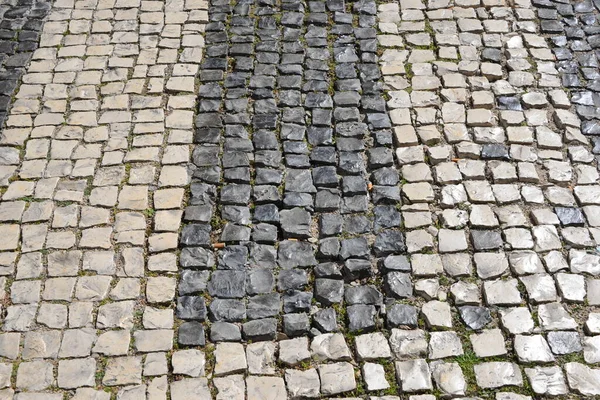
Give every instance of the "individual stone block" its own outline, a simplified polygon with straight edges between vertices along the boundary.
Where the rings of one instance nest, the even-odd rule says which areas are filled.
[[[441,229],[438,234],[438,243],[439,251],[444,253],[449,252],[456,252],[463,251],[467,250],[468,246],[467,240],[464,231],[458,230]]]
[[[389,340],[391,348],[396,358],[401,359],[418,357],[422,357],[427,354],[428,344],[424,330],[408,330],[392,329],[392,333]]]
[[[123,355],[127,355],[130,344],[130,333],[126,330],[113,330],[102,333],[99,337],[92,350],[92,352],[110,356]]]
[[[434,362],[436,363],[432,363],[432,376],[437,385],[443,393],[452,396],[457,396],[464,395],[468,387],[461,368],[458,363]]]
[[[216,347],[215,354],[216,363],[215,366],[215,375],[218,376],[242,372],[246,370],[247,366],[246,356],[243,345],[236,343],[218,343]]]
[[[404,392],[417,392],[432,389],[431,372],[425,359],[417,359],[413,360],[395,362],[397,380]]]
[[[475,253],[473,257],[477,270],[478,276],[483,279],[491,279],[496,278],[504,274],[508,269],[509,265],[505,253]]]
[[[538,317],[542,328],[546,330],[570,330],[577,329],[577,323],[564,308],[561,303],[549,303],[547,304],[543,304],[538,307]]]
[[[52,364],[46,361],[33,361],[31,362],[24,362],[20,364],[17,371],[16,384],[16,388],[34,391],[46,390],[54,381],[53,369]]]
[[[85,328],[83,329],[73,329],[65,331],[62,340],[59,356],[62,357],[85,357],[90,355],[93,344],[97,341],[96,331],[93,329]]]
[[[6,331],[28,331],[34,321],[35,315],[37,308],[37,304],[28,304],[24,305],[16,305],[7,307],[7,314],[4,321],[3,330]]]
[[[102,306],[98,309],[98,313],[96,327],[101,329],[106,328],[118,328],[129,329],[133,327],[135,301],[124,301],[122,302],[109,303]]]
[[[16,250],[19,242],[21,229],[20,229],[19,225],[13,224],[5,224],[0,226],[0,236],[3,237],[2,244],[0,244],[0,251],[12,250]]]
[[[72,389],[85,386],[95,386],[96,361],[92,358],[83,359],[61,360],[58,365],[58,387],[66,389]]]
[[[530,300],[533,304],[547,302],[556,301],[557,295],[554,281],[550,275],[546,274],[536,274],[534,275],[523,276],[519,279],[524,285],[527,291]]]
[[[271,342],[258,342],[254,343],[248,344],[246,348],[246,354],[248,365],[248,370],[250,374],[273,375],[276,373],[275,365],[275,361],[276,344]]]
[[[136,350],[140,352],[167,351],[171,350],[173,346],[173,340],[174,330],[139,330],[134,332],[134,342]]]
[[[388,308],[386,314],[386,324],[388,328],[403,327],[401,326],[409,327],[413,328],[417,326],[418,318],[417,308],[409,305],[401,304],[394,304]]]
[[[501,321],[503,328],[512,334],[531,333],[534,328],[534,323],[530,311],[525,307],[516,307],[514,308],[501,309],[500,312]]]
[[[246,379],[247,395],[247,400],[258,400],[270,398],[275,399],[286,397],[286,393],[285,384],[283,378],[277,377],[248,376]]]
[[[213,383],[217,389],[217,400],[245,400],[245,396],[246,390],[244,376],[242,375],[230,375],[225,377],[218,377],[213,379]]]
[[[582,350],[581,341],[580,337],[578,332],[560,331],[554,332],[549,332],[547,336],[548,343],[554,354],[559,354],[559,355],[579,352]]]
[[[312,368],[305,371],[290,369],[286,369],[285,374],[285,378],[288,394],[293,398],[318,398],[320,394],[320,379],[316,369]]]
[[[308,339],[307,337],[293,339],[280,341],[279,344],[279,360],[285,364],[293,366],[297,364],[310,358],[310,353],[308,349]]]
[[[381,358],[391,358],[391,351],[387,340],[382,333],[373,333],[371,334],[360,335],[355,338],[355,341],[357,356],[360,360],[373,360]]]
[[[37,322],[46,326],[50,328],[60,329],[65,327],[67,323],[67,307],[59,304],[43,303],[40,307],[38,314]]]
[[[555,275],[559,292],[563,298],[567,301],[578,302],[583,302],[585,298],[586,294],[585,281],[583,275],[573,274],[559,273]]]
[[[334,395],[350,391],[356,389],[356,383],[354,370],[351,364],[347,362],[337,362],[339,363],[327,364],[320,364],[318,370],[321,383],[321,393],[324,395]]]
[[[187,350],[182,350],[174,352],[172,356],[172,365],[174,374],[180,374],[195,377],[204,376],[205,358],[203,351],[192,349]]]
[[[319,361],[324,361],[328,360],[335,361],[341,361],[350,360],[352,357],[343,335],[339,333],[326,333],[328,334],[317,335],[313,340],[310,348],[313,358]]]
[[[247,322],[242,325],[242,329],[245,340],[259,341],[270,340],[274,340],[276,336],[277,328],[277,320],[274,318],[265,318],[263,319],[255,320]]]
[[[141,382],[142,368],[142,357],[117,357],[115,358],[109,358],[102,381],[105,386],[140,385]]]
[[[499,329],[489,329],[491,330],[486,330],[479,334],[474,334],[469,337],[474,351],[478,357],[490,357],[507,354],[504,337]]]
[[[595,336],[591,337],[585,337],[583,341],[584,360],[588,363],[592,364],[600,362],[600,336]]]
[[[586,331],[592,334],[596,334],[600,333],[600,313],[597,313],[593,312],[588,315],[588,318],[585,324],[585,327]]]
[[[550,367],[540,367],[538,366],[533,368],[525,368],[525,372],[530,382],[532,389],[536,394],[554,396],[567,394],[568,390],[562,370],[558,366]]]
[[[518,289],[518,283],[516,279],[488,281],[484,282],[484,296],[488,305],[503,305],[508,306],[521,304],[521,295]]]
[[[496,388],[509,385],[518,386],[523,386],[523,381],[522,376],[518,365],[507,362],[485,362],[474,366],[475,377],[478,386],[482,388]]]
[[[168,373],[168,367],[167,362],[166,353],[162,352],[152,353],[147,354],[144,362],[143,369],[143,376],[157,376],[164,375]]]
[[[21,335],[20,333],[4,333],[0,335],[0,356],[10,359],[16,359],[19,353],[19,346]]]
[[[204,346],[205,342],[204,326],[200,322],[194,321],[189,322],[185,322],[179,327],[178,334],[178,342],[180,345],[191,346]]]
[[[183,400],[196,397],[197,398],[211,398],[211,393],[208,386],[208,382],[206,378],[186,378],[181,380],[172,382],[170,385],[171,395],[171,400]]]
[[[383,366],[379,364],[369,363],[368,362],[363,365],[362,370],[363,376],[365,381],[366,387],[368,391],[372,391],[383,390],[389,388],[390,386],[386,379],[385,375],[385,371]]]
[[[422,306],[421,312],[425,318],[427,324],[432,327],[452,328],[452,318],[449,304],[445,302],[437,301],[431,301]]]
[[[516,335],[514,341],[514,348],[520,361],[525,362],[550,362],[554,361],[554,357],[546,341],[542,335],[531,335],[533,336]]]
[[[360,330],[367,331],[375,329],[375,318],[377,312],[375,306],[369,305],[358,305],[347,306],[348,320],[348,328],[351,332]]]
[[[446,332],[432,332],[429,343],[429,359],[437,359],[462,355],[463,351],[462,344],[458,336],[455,332],[450,331]]]
[[[476,305],[481,303],[481,293],[480,289],[477,285],[473,283],[469,283],[462,281],[458,281],[450,286],[450,292],[454,299],[456,305]]]

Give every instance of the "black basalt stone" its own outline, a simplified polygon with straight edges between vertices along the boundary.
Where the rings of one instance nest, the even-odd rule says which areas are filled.
[[[459,308],[459,312],[462,320],[470,329],[477,330],[484,328],[486,325],[492,321],[491,317],[490,312],[487,308],[478,306],[463,306]]]
[[[411,267],[410,263],[408,259],[405,255],[389,255],[384,259],[382,263],[385,270],[390,271],[396,271],[409,272],[411,271]]]
[[[211,321],[217,321],[238,322],[246,319],[246,306],[243,301],[232,299],[213,299],[209,307],[210,317]]]
[[[221,212],[221,218],[224,220],[229,221],[235,224],[242,225],[248,225],[251,221],[251,217],[250,208],[245,206],[223,206]]]
[[[209,247],[211,243],[210,234],[211,229],[210,225],[206,224],[188,224],[183,227],[181,234],[180,241],[181,245],[186,247],[191,246]]]
[[[216,322],[210,325],[210,340],[213,342],[239,342],[241,339],[241,332],[239,326],[232,323],[224,322]]]
[[[213,267],[215,260],[213,252],[207,249],[198,247],[189,247],[181,249],[180,259],[180,263],[181,267],[186,268],[209,269]]]
[[[248,319],[257,319],[275,316],[281,311],[281,301],[279,293],[270,293],[261,295],[254,296],[248,299],[247,310],[247,315]]]
[[[332,259],[337,258],[340,248],[340,243],[338,237],[332,237],[328,238],[324,238],[319,241],[319,257],[328,259]]]
[[[367,285],[365,286],[360,286],[350,287],[346,288],[344,296],[346,303],[351,305],[356,304],[367,304],[378,305],[382,303],[383,299],[381,292],[375,287],[371,285]]]
[[[373,209],[374,217],[374,229],[378,231],[385,228],[399,227],[402,221],[400,212],[394,206],[388,205],[378,205]]]
[[[333,308],[326,308],[318,311],[313,315],[313,323],[317,329],[318,329],[322,332],[333,332],[338,330],[337,322],[336,313]]]
[[[261,294],[265,294],[271,292],[274,286],[274,279],[273,272],[266,268],[256,268],[251,270],[247,273],[246,290],[249,295]]]
[[[280,224],[285,238],[306,238],[310,237],[310,230],[311,218],[310,214],[302,208],[292,208],[294,209],[280,211]]]
[[[369,260],[353,259],[347,259],[344,264],[343,271],[344,279],[349,282],[358,279],[368,278],[373,274],[371,266],[371,262]]]
[[[370,219],[363,215],[349,215],[344,217],[344,223],[343,228],[345,232],[352,234],[356,234],[367,233],[371,231],[371,223]]]
[[[394,304],[387,308],[386,319],[386,324],[388,328],[392,328],[405,327],[413,328],[417,327],[418,321],[418,315],[416,307],[410,305],[402,304]]]
[[[496,159],[509,160],[510,158],[508,149],[506,145],[498,144],[485,144],[482,146],[481,157],[484,159]]]
[[[265,223],[260,223],[253,226],[252,231],[252,240],[259,243],[274,243],[277,239],[278,235],[277,230],[277,226]],[[274,216],[267,218],[261,214],[260,219],[256,215],[256,209],[255,211],[255,218],[264,221],[273,222],[277,222],[279,219],[278,214],[274,214]]]
[[[279,291],[294,290],[299,290],[305,287],[308,283],[308,276],[305,270],[299,269],[290,269],[286,270],[281,270],[279,273],[277,286]]]
[[[286,335],[290,337],[296,337],[304,335],[310,330],[310,320],[307,314],[303,313],[297,313],[293,314],[287,314],[283,316],[283,330]]]
[[[197,293],[206,290],[208,280],[210,275],[209,271],[185,270],[181,271],[178,289],[178,295],[189,295]]]
[[[295,290],[291,290],[284,293],[283,298],[283,309],[285,313],[292,313],[309,312],[312,304],[313,294],[310,292],[306,292]]]
[[[315,280],[314,296],[316,300],[325,305],[330,305],[334,303],[338,303],[342,301],[344,292],[344,282],[340,280],[334,279],[325,279],[321,278]]]
[[[385,256],[391,254],[396,254],[405,252],[406,248],[403,235],[401,232],[393,230],[387,230],[379,233],[376,238],[373,247],[376,256],[378,257]]]
[[[243,298],[246,292],[245,285],[246,275],[244,271],[226,270],[216,270],[212,275],[208,285],[208,289],[211,296],[223,298]]]
[[[585,224],[585,219],[581,209],[577,208],[563,207],[555,207],[555,212],[560,221],[563,226],[581,225]]]
[[[250,252],[250,256],[249,261],[250,267],[271,268],[271,269],[276,267],[276,263],[277,251],[274,246],[271,245],[254,243],[250,242],[249,244]]]
[[[273,318],[266,318],[247,322],[242,325],[243,335],[246,340],[259,341],[265,341],[274,340],[276,336],[277,330],[277,320]]]
[[[347,307],[348,323],[348,328],[350,332],[362,331],[367,332],[373,330],[375,327],[375,317],[377,313],[375,306],[371,305],[353,305]]]
[[[370,252],[368,243],[366,237],[357,237],[359,238],[346,239],[342,240],[341,243],[340,257],[344,260],[350,258],[367,258]]]
[[[185,320],[194,320],[205,321],[207,311],[204,298],[200,296],[181,296],[177,298],[176,314],[178,318]]]
[[[321,263],[316,266],[313,271],[315,275],[315,277],[320,278],[325,278],[342,279],[342,274],[339,267],[336,263],[332,262],[324,262],[326,263]]]
[[[394,298],[407,298],[413,295],[413,288],[411,280],[410,274],[396,271],[386,273],[384,281],[384,287],[387,295]]]
[[[278,250],[278,262],[281,267],[284,268],[307,267],[316,265],[317,262],[314,256],[314,251],[310,243],[306,242],[292,241],[281,241]]]
[[[221,241],[226,243],[231,242],[250,241],[251,231],[249,227],[238,225],[234,223],[227,223],[223,229],[220,239]]]
[[[178,344],[184,346],[205,346],[205,336],[204,329],[203,325],[199,322],[193,321],[185,322],[179,327],[178,332]]]
[[[248,256],[249,252],[247,247],[242,245],[230,245],[221,250],[218,255],[218,269],[237,270],[244,270],[247,264]]]

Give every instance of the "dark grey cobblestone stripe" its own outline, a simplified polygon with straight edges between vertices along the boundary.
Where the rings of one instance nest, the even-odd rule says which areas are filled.
[[[205,57],[202,66],[194,162],[196,167],[182,240],[182,266],[204,270],[216,267],[209,279],[206,271],[184,271],[182,285],[196,289],[178,299],[179,316],[191,320],[183,326],[185,333],[193,329],[199,345],[204,340],[199,321],[210,320],[210,336],[214,340],[273,340],[279,331],[290,337],[344,329],[370,331],[380,324],[378,314],[384,298],[378,286],[353,287],[345,294],[349,309],[341,311],[345,283],[381,279],[383,257],[404,252],[403,236],[397,229],[401,222],[396,206],[400,204],[399,177],[393,162],[391,123],[386,111],[377,59],[375,3],[311,2],[248,2],[211,4],[211,22],[207,27]],[[211,299],[208,305],[201,296],[188,296],[200,287],[183,281],[201,280]],[[386,297],[396,297],[399,289],[411,293],[410,281],[405,289],[390,287]],[[227,245],[213,253],[211,246],[218,241]],[[310,310],[316,305],[322,307],[316,314]]]
[[[46,0],[37,1],[31,0],[15,0],[4,2],[0,7],[0,132],[4,125],[11,99],[32,56],[33,51],[37,49],[44,20],[51,8],[51,2]]]
[[[570,91],[570,97],[581,120],[582,133],[589,135],[594,144],[594,154],[600,154],[600,2],[596,0],[586,0],[570,2],[565,2],[546,0],[536,0],[532,2],[537,8],[537,14],[540,21],[541,32],[550,39],[557,62],[557,68],[560,74],[562,86]]]

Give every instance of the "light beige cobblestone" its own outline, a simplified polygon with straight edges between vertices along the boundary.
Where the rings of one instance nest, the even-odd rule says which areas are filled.
[[[4,315],[0,343],[0,398],[13,400],[68,398],[80,400],[139,399],[165,400],[169,391],[167,359],[163,354],[163,366],[151,368],[152,351],[170,350],[173,345],[173,311],[170,304],[175,295],[176,253],[163,253],[177,248],[185,186],[189,185],[188,167],[192,139],[198,64],[202,61],[203,31],[208,18],[206,1],[80,1],[55,0],[41,29],[39,47],[32,54],[0,138],[0,279]],[[176,372],[194,377],[203,376],[204,355],[198,354],[193,368],[178,360]],[[145,264],[148,251],[157,251],[151,272]],[[156,379],[142,381],[143,368]],[[155,202],[153,194],[158,186],[165,188]],[[160,232],[167,237],[157,242],[152,232]],[[110,394],[101,389],[116,387]]]

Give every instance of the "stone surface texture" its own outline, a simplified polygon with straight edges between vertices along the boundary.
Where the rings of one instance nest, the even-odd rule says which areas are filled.
[[[596,0],[54,0],[5,0],[0,7],[0,399],[149,400],[267,400],[298,399],[429,400],[454,397],[508,400],[555,397],[577,399],[600,397],[600,178],[600,2]]]

